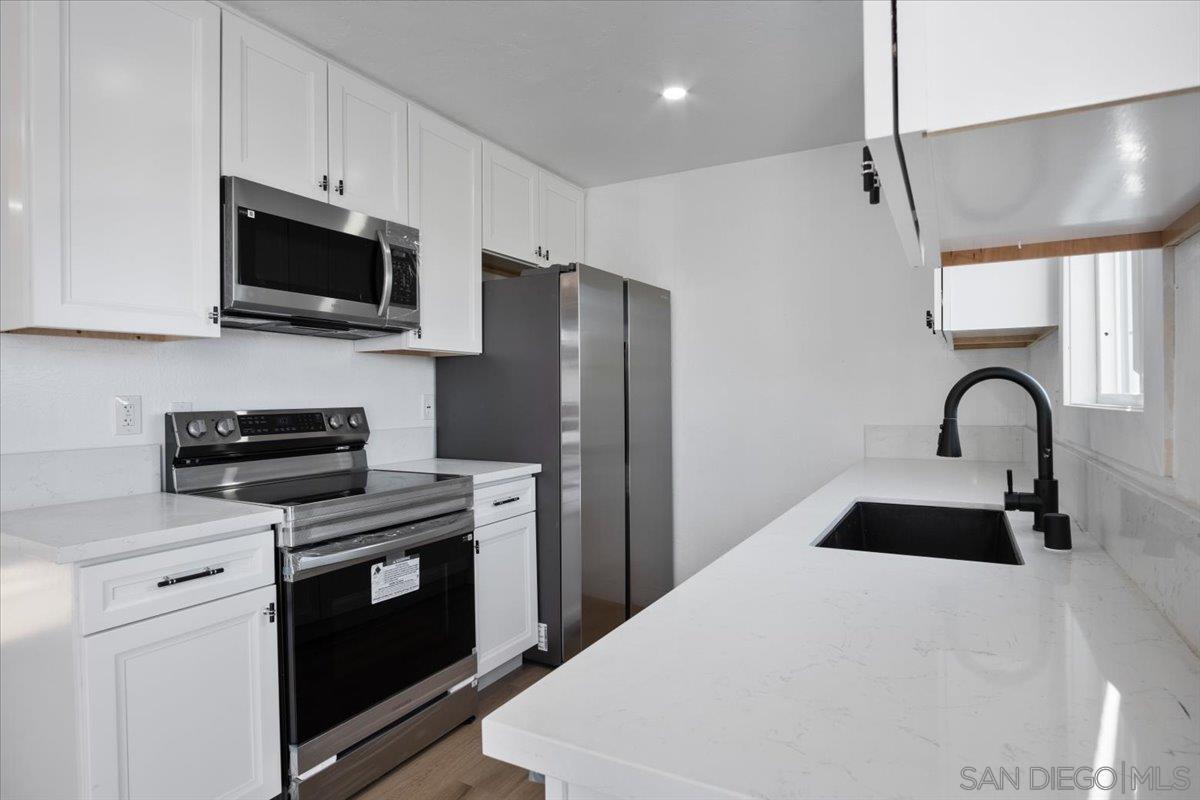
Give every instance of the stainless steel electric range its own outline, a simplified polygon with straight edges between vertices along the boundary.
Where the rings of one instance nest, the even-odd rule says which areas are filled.
[[[286,784],[292,800],[340,800],[360,789],[476,713],[472,482],[466,477],[370,470],[364,449],[371,431],[362,407],[292,410],[179,412],[166,414],[164,490],[282,508],[286,519],[277,532],[279,580]]]

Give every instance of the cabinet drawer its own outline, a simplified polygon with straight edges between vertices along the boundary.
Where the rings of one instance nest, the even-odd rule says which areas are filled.
[[[262,530],[248,535],[79,568],[79,611],[81,632],[85,635],[274,583],[274,537],[271,530]]]
[[[535,500],[534,479],[530,477],[476,488],[474,495],[475,528],[495,522],[525,514],[535,509]]]

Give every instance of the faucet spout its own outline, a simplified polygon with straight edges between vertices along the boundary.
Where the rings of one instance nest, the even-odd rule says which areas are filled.
[[[1069,550],[1071,546],[1069,520],[1065,515],[1058,513],[1058,487],[1053,475],[1053,442],[1050,399],[1044,388],[1029,374],[1007,367],[985,367],[969,373],[955,383],[947,395],[944,407],[944,416],[939,435],[937,453],[941,457],[962,457],[961,445],[957,422],[958,406],[965,392],[976,384],[989,379],[1007,380],[1023,387],[1033,400],[1036,409],[1038,478],[1034,482],[1034,493],[1013,492],[1010,470],[1008,490],[1004,494],[1005,510],[1031,511],[1034,515],[1034,530],[1046,532],[1047,548],[1058,550]]]
[[[938,455],[945,457],[961,457],[961,448],[957,424],[958,405],[966,391],[976,384],[989,379],[1002,379],[1018,384],[1031,396],[1036,408],[1038,478],[1043,479],[1053,479],[1053,467],[1051,405],[1049,397],[1045,390],[1032,376],[1018,370],[1006,367],[986,367],[970,372],[953,385],[945,400],[943,425],[939,436]]]

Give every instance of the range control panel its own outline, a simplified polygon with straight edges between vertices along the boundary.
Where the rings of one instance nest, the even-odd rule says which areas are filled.
[[[263,445],[283,449],[366,442],[370,430],[362,407],[251,411],[194,411],[169,413],[165,415],[167,448],[177,457],[189,452],[196,455],[234,454],[245,448],[260,452]]]
[[[270,414],[248,413],[237,416],[237,420],[242,436],[278,435],[288,433],[301,433],[322,432],[326,431],[326,418],[322,412],[299,412]]]

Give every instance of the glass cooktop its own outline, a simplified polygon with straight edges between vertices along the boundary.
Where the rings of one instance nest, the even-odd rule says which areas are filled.
[[[369,470],[300,478],[233,487],[196,494],[222,499],[278,506],[298,506],[351,497],[389,494],[418,489],[444,481],[461,480],[460,476],[433,474]]]

